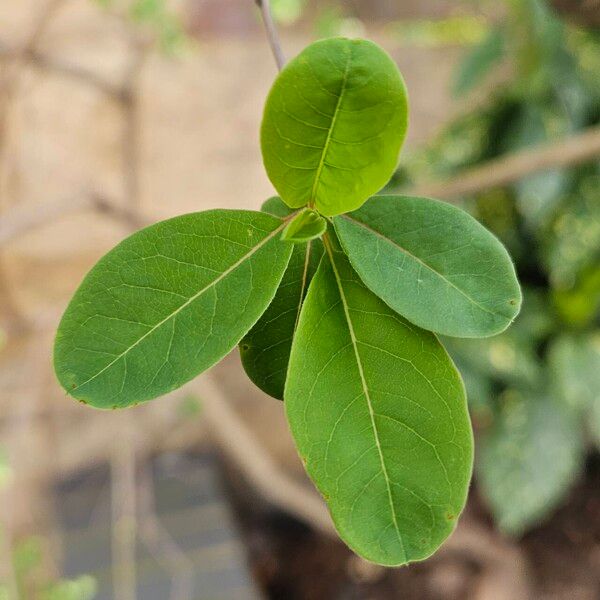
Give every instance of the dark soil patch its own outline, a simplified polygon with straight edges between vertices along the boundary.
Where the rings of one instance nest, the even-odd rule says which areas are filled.
[[[226,481],[247,546],[249,562],[254,575],[268,598],[275,600],[396,600],[466,600],[483,597],[477,593],[481,567],[466,552],[398,569],[379,568],[358,559],[340,542],[321,535],[295,520],[272,509],[244,484],[238,473],[226,468]],[[589,460],[584,478],[573,490],[567,503],[545,522],[515,543],[521,550],[528,564],[532,600],[597,600],[600,596],[600,456],[596,455]],[[468,515],[487,530],[491,529],[491,519],[474,489],[467,510]]]

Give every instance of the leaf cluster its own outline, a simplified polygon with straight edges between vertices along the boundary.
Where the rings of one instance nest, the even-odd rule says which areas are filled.
[[[394,172],[407,126],[407,100],[404,82],[394,62],[382,49],[369,41],[334,38],[311,44],[286,66],[274,83],[266,103],[261,130],[261,145],[266,171],[279,195],[265,202],[261,211],[215,210],[181,216],[153,225],[124,240],[91,270],[72,299],[57,331],[54,360],[57,376],[68,394],[97,408],[126,407],[170,392],[209,368],[239,344],[242,363],[250,378],[269,395],[283,400],[288,423],[306,469],[327,502],[338,531],[347,544],[366,559],[385,565],[399,565],[429,557],[452,531],[466,500],[472,465],[473,441],[464,388],[459,374],[436,334],[483,338],[505,330],[520,310],[521,293],[509,254],[497,239],[463,210],[431,199],[400,196],[375,196]]]

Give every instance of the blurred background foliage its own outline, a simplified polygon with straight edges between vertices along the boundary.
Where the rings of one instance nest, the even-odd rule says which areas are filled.
[[[518,536],[545,517],[562,501],[580,473],[587,450],[600,445],[600,162],[536,173],[509,186],[493,189],[462,199],[462,205],[487,226],[509,247],[524,289],[523,311],[509,331],[495,338],[480,340],[444,339],[463,374],[478,432],[476,478],[500,529]],[[505,16],[492,25],[465,54],[454,77],[454,94],[463,99],[493,81],[487,100],[452,121],[430,146],[407,158],[387,191],[407,189],[411,182],[453,176],[498,157],[561,138],[600,123],[600,33],[566,24],[544,0],[505,0]],[[493,76],[508,67],[510,74],[498,83]]]
[[[19,541],[17,545],[12,548],[11,556],[13,564],[11,570],[14,575],[14,580],[10,583],[0,580],[0,600],[11,600],[15,598],[34,598],[38,600],[91,600],[96,596],[97,588],[95,579],[87,574],[71,579],[60,578],[56,580],[49,580],[46,571],[41,567],[43,560],[43,546],[42,539],[37,536],[30,536]],[[11,470],[7,454],[0,445],[0,493],[11,482]],[[5,534],[0,524],[0,546],[6,543]]]
[[[136,24],[152,33],[155,37],[162,50],[168,54],[173,54],[182,47],[186,40],[185,30],[182,21],[178,15],[171,7],[171,3],[167,0],[95,0],[102,8],[116,10],[126,15]]]

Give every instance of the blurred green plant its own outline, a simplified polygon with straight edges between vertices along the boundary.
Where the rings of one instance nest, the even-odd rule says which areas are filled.
[[[563,500],[579,474],[590,442],[600,449],[600,160],[585,165],[533,174],[510,186],[480,193],[464,200],[464,205],[506,244],[515,260],[525,294],[522,312],[511,329],[496,338],[473,340],[444,340],[464,376],[472,410],[480,429],[480,448],[476,469],[479,485],[501,529],[517,536],[544,519]],[[574,28],[563,23],[542,0],[506,0],[506,18],[489,30],[479,43],[468,50],[456,72],[454,91],[460,96],[482,85],[492,70],[508,62],[515,70],[509,82],[494,89],[485,105],[451,123],[430,148],[412,157],[408,167],[396,174],[395,189],[417,177],[423,179],[450,176],[462,170],[527,147],[548,142],[600,123],[600,37],[592,32]]]
[[[169,6],[168,0],[93,0],[104,9],[117,9],[122,11],[127,15],[137,24],[147,28],[156,36],[157,40],[163,51],[170,54],[176,52],[185,43],[186,35],[181,20]]]
[[[188,395],[181,399],[177,408],[178,414],[182,420],[192,419],[202,414],[202,403],[201,399],[193,395]]]
[[[21,541],[14,549],[12,555],[13,567],[19,598],[35,598],[39,600],[92,600],[97,594],[97,584],[95,579],[89,575],[84,575],[71,579],[61,579],[57,581],[40,581],[39,570],[43,555],[41,538],[31,536]],[[0,600],[8,600],[12,597],[7,584],[0,581]]]
[[[470,15],[453,16],[442,19],[431,20],[415,19],[394,22],[389,28],[392,33],[404,42],[420,46],[461,45],[470,45],[482,43],[489,29],[488,25],[482,18]]]
[[[290,25],[295,23],[302,17],[307,5],[307,0],[271,0],[271,8],[275,21],[284,25]]]

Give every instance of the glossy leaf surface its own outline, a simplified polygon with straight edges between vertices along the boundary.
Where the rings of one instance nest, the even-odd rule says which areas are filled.
[[[407,127],[407,101],[404,83],[395,63],[381,48],[369,41],[334,38],[312,43],[286,66],[276,80],[267,100],[261,131],[261,147],[268,176],[284,201],[291,207],[313,206],[327,217],[356,209],[371,195],[380,190],[393,174]]]
[[[215,363],[228,353],[250,329],[271,302],[289,261],[293,246],[278,239],[286,223],[268,214],[238,210],[213,210],[181,216],[153,225],[131,236],[102,258],[86,277],[65,312],[56,337],[54,358],[56,373],[65,390],[74,397],[99,408],[122,407],[153,398],[175,389]]]
[[[367,286],[400,314],[422,328],[450,336],[465,337],[485,337],[505,330],[520,311],[521,293],[512,262],[504,246],[487,230],[468,214],[454,206],[430,199],[401,196],[375,196],[358,211],[334,219],[336,230],[353,266]]]
[[[307,294],[292,349],[285,393],[286,414],[297,446],[309,474],[325,498],[340,535],[353,550],[369,560],[386,565],[400,565],[431,555],[451,532],[465,503],[472,464],[472,435],[463,386],[459,374],[436,337],[404,321],[363,285],[342,253],[335,250],[323,258]]]
[[[295,245],[289,264],[273,301],[260,319],[240,343],[240,353],[244,370],[255,385],[274,398],[283,399],[284,389],[293,335],[296,327],[302,303],[323,253],[323,246],[320,240],[314,240],[306,243]],[[263,204],[262,210],[281,217],[287,216],[293,212],[278,198],[271,198]]]

